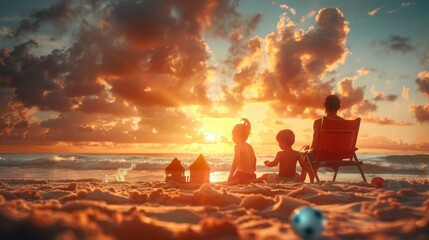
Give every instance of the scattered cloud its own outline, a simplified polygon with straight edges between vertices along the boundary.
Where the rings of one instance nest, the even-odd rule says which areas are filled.
[[[364,98],[364,87],[361,87],[355,88],[354,85],[356,78],[344,78],[338,82],[338,93],[342,96],[341,101],[341,106],[344,110],[344,108],[349,108],[357,104],[358,103],[363,102]]]
[[[280,7],[280,8],[289,10],[293,15],[296,15],[296,10],[293,8],[285,4],[281,4]]]
[[[414,124],[408,121],[399,121],[391,117],[379,117],[370,115],[368,116],[364,116],[363,118],[366,123],[372,123],[380,125],[386,125],[403,126],[410,126]]]
[[[403,86],[401,93],[401,97],[407,100],[409,100],[409,92],[410,88],[405,86]]]
[[[412,5],[412,3],[410,2],[403,2],[405,3],[400,3],[402,4],[398,7],[394,9],[388,10],[387,12],[388,14],[392,14],[397,12],[403,9]],[[384,7],[383,5],[382,7],[378,7],[372,10],[367,13],[369,16],[373,16],[381,12],[381,11]]]
[[[304,24],[307,19],[313,18],[315,17],[317,12],[314,10],[311,11],[305,15],[303,15],[300,19],[301,24]]]
[[[429,142],[425,142],[413,144],[408,143],[401,141],[396,141],[388,138],[384,136],[370,136],[366,137],[361,137],[357,144],[359,148],[380,149],[384,149],[402,151],[409,151],[428,152],[429,150]]]
[[[22,20],[23,18],[19,16],[16,16],[12,17],[4,17],[0,18],[0,22],[14,22]]]
[[[425,103],[424,105],[410,105],[409,107],[409,111],[413,114],[415,118],[418,122],[423,123],[429,122],[429,103]],[[429,72],[424,70],[418,73],[416,81],[415,81],[418,86],[419,90],[421,91],[424,96],[429,97]]]
[[[427,103],[423,105],[410,105],[409,108],[410,112],[413,113],[415,118],[418,122],[423,123],[429,122],[429,104]]]
[[[410,2],[402,2],[400,6],[394,9],[387,11],[387,13],[392,14],[397,12],[405,8],[414,5]]]
[[[427,97],[429,97],[429,72],[427,71],[422,71],[420,72],[419,72],[417,77],[418,77],[415,81],[417,85],[419,90]]]
[[[4,37],[9,35],[11,31],[10,28],[2,26],[1,28],[0,26],[0,37]]]
[[[361,68],[356,71],[359,77],[360,76],[364,76],[369,74],[372,70],[370,69],[365,68]]]
[[[404,54],[415,50],[415,45],[414,47],[411,43],[410,38],[397,35],[390,35],[387,39],[378,41],[380,44],[387,49],[394,51],[400,52]]]
[[[370,16],[373,16],[379,12],[380,8],[376,8],[368,12],[369,17]]]
[[[398,97],[397,95],[391,94],[385,94],[385,93],[378,90],[374,87],[372,87],[371,90],[370,90],[373,95],[373,101],[395,101]]]
[[[55,2],[50,7],[38,10],[33,10],[30,14],[29,18],[25,18],[21,20],[20,24],[15,30],[10,33],[10,37],[19,37],[23,34],[30,32],[34,32],[40,28],[43,24],[47,23],[51,23],[59,29],[64,30],[65,26],[64,25],[73,19],[75,15],[75,9],[73,9],[71,5],[71,1],[65,0]]]

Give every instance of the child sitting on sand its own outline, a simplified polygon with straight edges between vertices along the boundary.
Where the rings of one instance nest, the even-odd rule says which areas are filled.
[[[235,144],[234,151],[234,157],[229,177],[228,178],[228,183],[233,184],[244,183],[257,178],[255,173],[256,169],[256,157],[253,149],[251,145],[246,142],[250,134],[251,126],[249,120],[243,118],[244,123],[235,125],[232,131],[232,137]]]
[[[301,178],[296,171],[296,166],[297,160],[302,168],[305,174],[305,167],[304,160],[300,152],[294,150],[292,147],[295,141],[295,137],[294,132],[288,129],[284,129],[277,133],[276,139],[282,151],[279,151],[273,161],[264,161],[265,166],[269,167],[273,167],[279,165],[278,181],[304,181],[305,175],[301,174]]]

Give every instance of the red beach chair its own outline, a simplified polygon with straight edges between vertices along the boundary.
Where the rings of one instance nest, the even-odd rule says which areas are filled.
[[[335,181],[338,171],[341,166],[356,166],[359,170],[362,177],[365,182],[367,181],[361,167],[363,161],[359,161],[356,155],[356,143],[361,119],[359,118],[352,120],[334,120],[323,117],[321,121],[320,131],[318,137],[317,146],[313,149],[309,149],[302,152],[309,169],[314,175],[317,181],[320,181],[317,172],[319,168],[324,167],[332,168],[335,172],[332,181]]]

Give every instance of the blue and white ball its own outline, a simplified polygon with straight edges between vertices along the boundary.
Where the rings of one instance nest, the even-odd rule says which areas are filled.
[[[321,211],[315,208],[311,207],[302,207],[295,209],[291,216],[291,224],[293,229],[297,235],[304,239],[310,239],[317,238],[321,234],[324,229],[326,223],[326,219]]]

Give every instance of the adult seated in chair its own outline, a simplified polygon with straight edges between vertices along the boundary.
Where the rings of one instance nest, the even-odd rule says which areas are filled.
[[[317,119],[314,123],[314,131],[312,143],[310,150],[308,147],[301,152],[304,156],[306,164],[306,170],[308,170],[310,181],[313,182],[315,177],[318,182],[319,180],[317,173],[318,169],[322,167],[332,168],[334,171],[334,175],[332,181],[335,181],[339,168],[343,166],[353,166],[357,167],[364,181],[367,182],[361,166],[363,163],[358,160],[356,153],[356,145],[361,119],[359,118],[352,120],[346,120],[338,116],[337,112],[340,107],[340,101],[338,97],[334,95],[326,96],[325,103],[325,111],[327,116]]]
[[[341,103],[339,97],[335,95],[328,95],[325,99],[324,105],[326,116],[327,118],[337,120],[346,120],[341,117],[337,115],[337,113],[341,106]],[[315,149],[316,146],[318,146],[318,142],[322,118],[321,118],[314,120],[313,129],[313,138],[310,147],[308,145],[304,146],[302,150]],[[315,153],[310,151],[308,154],[310,158],[310,160],[313,160],[315,156],[314,154]],[[310,173],[312,172],[308,172],[309,174],[310,182],[314,182],[314,176]],[[306,176],[305,172],[301,174],[302,178],[299,180],[304,181]]]
[[[345,119],[337,115],[338,110],[340,109],[341,105],[340,99],[335,95],[328,95],[325,99],[324,105],[326,116],[328,119],[341,120],[345,120]],[[313,126],[313,139],[310,148],[313,149],[317,146],[318,146],[318,142],[317,142],[319,138],[320,129],[322,118],[318,118],[320,119],[315,120]]]

